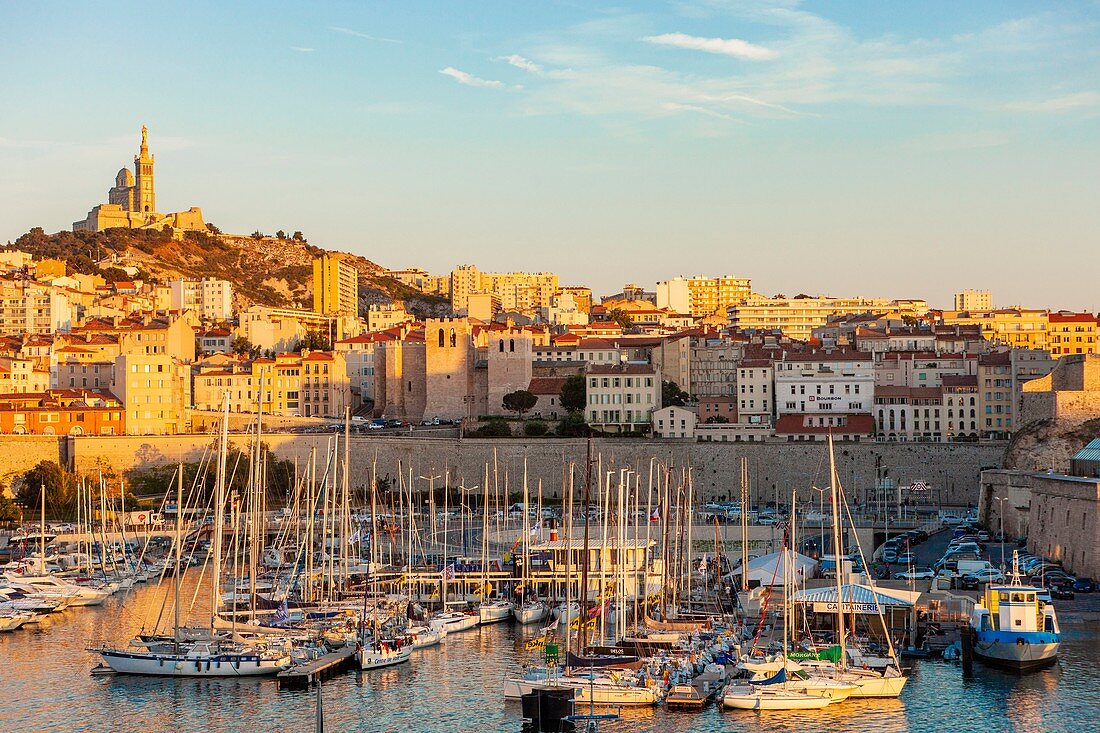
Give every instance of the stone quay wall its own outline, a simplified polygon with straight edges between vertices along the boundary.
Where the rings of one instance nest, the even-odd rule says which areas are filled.
[[[428,487],[420,477],[436,476],[437,489],[447,474],[452,485],[483,486],[486,463],[502,487],[507,477],[509,491],[520,492],[525,459],[532,494],[541,480],[545,498],[561,499],[571,464],[577,493],[584,485],[586,442],[582,439],[500,439],[383,437],[357,435],[350,438],[352,485],[367,485],[375,461],[380,478],[412,473],[419,489]],[[752,502],[784,501],[792,488],[809,493],[812,486],[828,487],[828,458],[825,443],[703,443],[623,439],[595,439],[592,450],[604,471],[632,468],[640,473],[643,488],[647,484],[651,459],[678,472],[691,467],[698,500],[736,500],[739,496],[740,458],[748,458]],[[1001,467],[1004,443],[852,443],[836,443],[837,472],[853,504],[872,498],[877,476],[884,476],[904,486],[922,480],[930,486],[929,498],[935,503],[958,505],[978,502],[981,470]],[[102,470],[118,473],[198,459],[215,444],[213,435],[181,435],[177,436],[141,436],[67,437],[61,455],[70,468],[84,473]],[[340,435],[316,434],[266,434],[263,440],[278,458],[296,461],[304,466],[315,448],[320,472],[329,447]],[[248,437],[238,434],[230,438],[240,448],[248,445]]]

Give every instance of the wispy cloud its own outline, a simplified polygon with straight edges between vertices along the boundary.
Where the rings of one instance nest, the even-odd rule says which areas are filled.
[[[692,36],[678,32],[645,37],[641,39],[648,43],[724,55],[750,60],[768,60],[776,57],[777,53],[771,49],[739,39],[712,38]]]
[[[667,102],[661,105],[662,109],[675,112],[691,112],[719,119],[731,121],[739,121],[730,115],[697,105]]]
[[[1052,98],[1041,100],[1014,102],[1007,105],[1010,110],[1029,112],[1039,112],[1060,113],[1100,107],[1100,92],[1089,91],[1063,95]]]
[[[544,71],[542,66],[520,55],[513,54],[508,56],[498,57],[498,59],[506,62],[515,67],[534,74],[540,74]]]
[[[364,39],[377,42],[392,43],[401,43],[400,40],[383,37],[375,36],[351,29],[345,27],[329,26],[328,30],[345,35]]]
[[[311,47],[291,46],[290,47],[291,50],[302,53],[312,53],[315,49]]]
[[[472,87],[502,89],[506,86],[502,81],[485,79],[449,66],[439,70],[439,73],[454,79],[460,84]]]

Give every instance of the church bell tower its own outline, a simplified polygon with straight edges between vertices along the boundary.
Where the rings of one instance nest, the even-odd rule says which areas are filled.
[[[150,156],[147,141],[147,127],[141,126],[141,143],[139,155],[134,158],[136,189],[134,200],[136,211],[143,213],[151,213],[156,211],[154,184],[154,168],[155,156]]]

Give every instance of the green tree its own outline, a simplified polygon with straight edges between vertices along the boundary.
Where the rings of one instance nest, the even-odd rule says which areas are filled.
[[[277,230],[276,235],[275,233],[276,238],[282,240],[286,239],[286,234],[283,230],[279,229],[281,230]]]
[[[508,424],[504,419],[496,418],[490,420],[472,433],[474,437],[496,438],[511,437],[512,433]]]
[[[247,355],[251,358],[256,358],[260,352],[260,348],[252,344],[247,337],[237,336],[232,339],[231,347],[234,353],[241,355]]]
[[[686,391],[682,390],[675,381],[667,380],[662,382],[662,407],[675,406],[684,406],[690,396]]]
[[[713,415],[705,420],[705,424],[727,424],[731,422],[727,417],[720,415]]]
[[[586,387],[586,379],[584,375],[572,375],[566,379],[562,386],[560,394],[560,403],[563,409],[571,413],[583,411],[587,402]]]
[[[536,405],[538,399],[534,394],[527,390],[517,390],[503,396],[502,407],[507,410],[514,412],[521,416]]]
[[[75,512],[77,501],[76,495],[77,483],[75,477],[53,461],[42,461],[33,468],[23,474],[17,494],[18,501],[26,510],[29,515],[38,516],[41,509],[41,488],[45,485],[45,502],[46,516],[52,518],[66,518],[72,516]]]
[[[292,240],[305,243],[306,239],[301,231],[295,231],[292,236]]]
[[[327,351],[331,349],[331,340],[328,334],[313,330],[309,330],[299,344],[299,348],[306,348],[312,350]]]
[[[0,490],[0,523],[10,523],[17,522],[20,518],[20,510],[18,506],[7,494]]]
[[[590,429],[581,412],[570,412],[559,422],[556,428],[556,432],[559,437],[582,437],[586,436],[590,433]]]
[[[606,317],[607,320],[617,323],[624,331],[631,329],[634,325],[629,316],[625,311],[620,308],[614,308],[607,312]]]
[[[547,423],[538,419],[533,419],[525,422],[524,427],[524,434],[528,436],[535,437],[543,436],[547,434],[549,430]]]

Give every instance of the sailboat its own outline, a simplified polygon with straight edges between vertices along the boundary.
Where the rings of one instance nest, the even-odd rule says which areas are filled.
[[[290,666],[292,658],[282,650],[238,644],[217,634],[217,616],[219,588],[221,580],[221,554],[223,537],[229,401],[227,394],[221,427],[215,492],[213,549],[214,571],[212,585],[210,627],[202,629],[185,629],[180,624],[180,572],[182,539],[181,534],[183,467],[179,467],[177,482],[177,520],[176,524],[174,590],[175,618],[173,637],[167,640],[134,640],[129,647],[120,649],[104,646],[90,650],[99,653],[106,665],[116,673],[162,676],[197,677],[230,677],[272,675]]]
[[[488,482],[487,474],[483,494],[482,558],[481,559],[482,575],[480,592],[482,600],[478,608],[479,624],[484,625],[498,623],[506,620],[512,616],[514,605],[511,601],[501,599],[487,600],[491,589],[488,579],[488,518],[489,514],[488,495]]]
[[[790,614],[789,592],[793,579],[790,543],[790,536],[786,535],[783,551],[784,586],[783,623],[783,650],[778,659],[779,668],[772,676],[761,679],[754,679],[745,684],[730,685],[725,690],[722,701],[726,708],[756,710],[801,710],[822,708],[839,699],[844,699],[854,688],[849,685],[830,694],[827,685],[806,685],[806,675],[796,675],[792,681],[790,663],[786,658],[789,640]],[[796,503],[792,500],[792,513]]]
[[[837,635],[840,654],[831,675],[835,680],[853,683],[857,689],[851,693],[851,698],[869,698],[898,697],[909,679],[901,671],[886,625],[881,606],[876,603],[889,648],[891,663],[882,672],[872,669],[849,667],[843,608],[844,604],[840,518],[843,497],[836,468],[833,440],[829,433],[828,443],[831,491],[833,506],[833,548],[837,561],[836,583],[837,599]],[[869,579],[872,591],[874,593],[874,581]]]
[[[524,599],[520,605],[514,608],[513,613],[517,622],[523,625],[538,623],[542,622],[549,614],[549,608],[546,603],[534,597],[530,573],[530,535],[537,532],[538,523],[534,529],[529,527],[530,512],[529,507],[529,490],[527,476],[527,463],[525,458],[524,465],[523,490],[523,506],[524,510],[522,528],[522,586]],[[541,480],[540,482],[540,499],[541,497]]]

